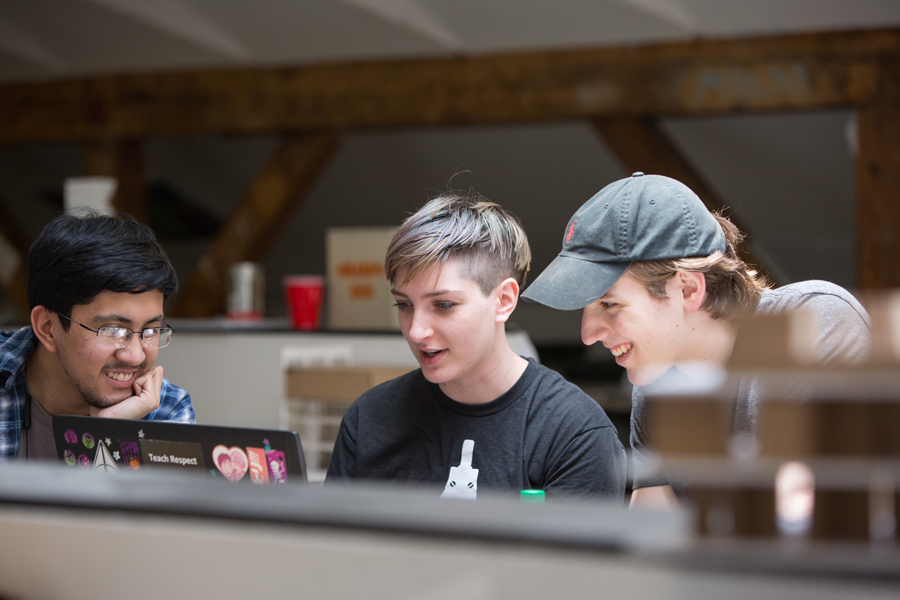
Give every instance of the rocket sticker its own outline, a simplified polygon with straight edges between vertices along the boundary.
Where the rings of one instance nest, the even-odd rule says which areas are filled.
[[[106,444],[101,439],[97,443],[97,450],[92,469],[93,471],[114,472],[119,472],[119,469],[114,460]]]

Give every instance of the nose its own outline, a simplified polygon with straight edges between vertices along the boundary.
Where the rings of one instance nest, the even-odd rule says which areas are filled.
[[[583,309],[581,328],[581,334],[582,340],[585,345],[591,345],[604,339],[610,334],[611,330],[606,323],[604,318],[600,315],[589,305]]]
[[[416,343],[420,343],[430,338],[433,334],[433,329],[431,325],[426,311],[419,311],[413,310],[410,317],[409,328],[407,333],[407,337],[410,342]]]
[[[145,362],[146,354],[145,349],[141,341],[141,332],[134,332],[126,346],[117,350],[116,355],[118,359],[132,366],[137,366]]]

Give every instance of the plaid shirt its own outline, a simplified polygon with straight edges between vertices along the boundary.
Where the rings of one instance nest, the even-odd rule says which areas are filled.
[[[17,454],[25,407],[28,396],[25,367],[28,359],[38,342],[30,326],[11,332],[0,331],[0,462],[14,459]],[[162,420],[191,423],[195,422],[195,415],[189,394],[183,389],[163,379],[160,406],[142,419],[147,420]]]

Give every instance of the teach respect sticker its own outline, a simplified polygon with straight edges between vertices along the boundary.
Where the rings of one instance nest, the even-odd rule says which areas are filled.
[[[196,469],[205,470],[206,468],[201,447],[199,443],[149,440],[144,439],[140,443],[143,465],[151,467],[157,466],[188,469]]]

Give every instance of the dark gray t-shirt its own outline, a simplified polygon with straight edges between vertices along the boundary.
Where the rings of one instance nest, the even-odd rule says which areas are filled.
[[[829,282],[813,280],[788,285],[772,290],[764,290],[755,314],[773,315],[801,308],[814,311],[816,318],[819,359],[823,364],[832,364],[837,361],[849,364],[860,364],[868,358],[871,344],[871,320],[861,304],[846,290]],[[643,388],[635,386],[632,393],[631,440],[634,475],[633,488],[665,485],[670,482],[656,468],[648,440],[649,416],[646,410],[645,396],[650,385]],[[766,395],[760,383],[755,377],[746,377],[740,381],[735,407],[735,433],[756,437],[760,403]],[[664,376],[669,379],[684,376],[673,369]]]
[[[52,429],[52,417],[44,410],[42,406],[29,395],[27,400],[30,405],[31,421],[28,429],[22,429],[16,461],[59,461]]]
[[[460,404],[446,396],[438,385],[428,382],[419,369],[369,390],[352,405],[343,418],[325,483],[343,479],[387,480],[444,487],[443,497],[475,498],[478,490],[501,490],[544,489],[548,497],[566,494],[596,494],[621,499],[625,492],[625,454],[613,425],[595,400],[551,370],[530,360],[523,374],[508,392],[488,403],[477,405]]]

